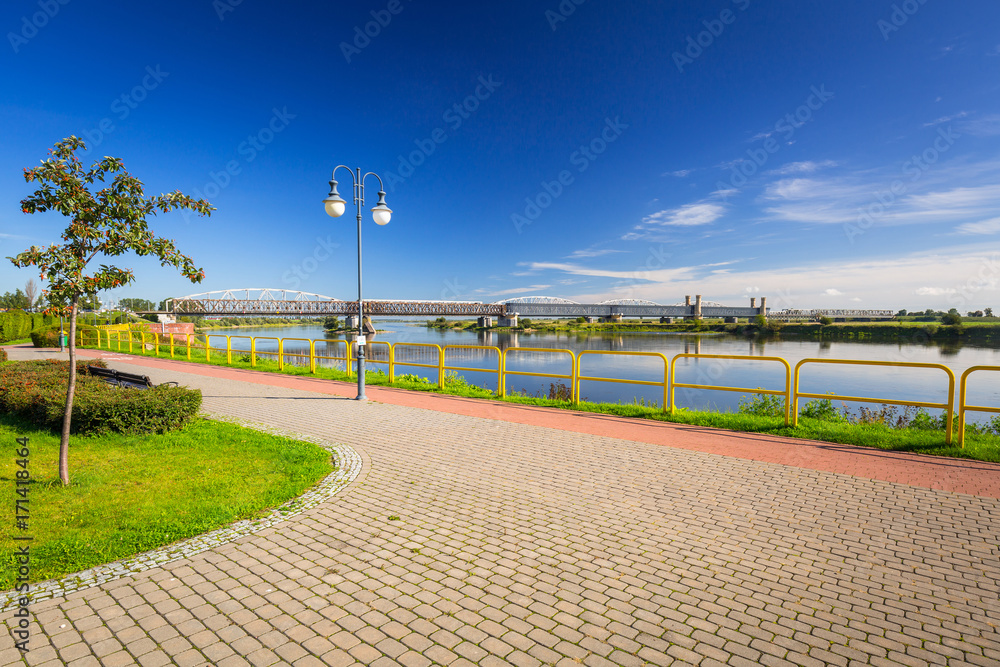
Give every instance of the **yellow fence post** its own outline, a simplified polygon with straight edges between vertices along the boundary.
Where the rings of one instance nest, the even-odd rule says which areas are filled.
[[[226,335],[227,341],[227,365],[230,366],[232,365],[232,358],[231,339],[231,335]]]
[[[283,364],[284,354],[283,347],[285,338],[279,338],[278,343],[278,367],[279,371],[283,370]]]
[[[256,341],[256,337],[251,337],[251,353],[250,355],[251,367],[255,367],[256,363],[256,350],[255,345]]]
[[[191,361],[191,339],[193,334],[186,334],[186,356],[187,360]]]
[[[315,351],[315,340],[310,340],[309,357],[309,362],[310,374],[316,374]]]

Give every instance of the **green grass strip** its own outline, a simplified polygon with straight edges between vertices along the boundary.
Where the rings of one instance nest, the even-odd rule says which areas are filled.
[[[0,505],[11,513],[4,523],[0,591],[14,588],[14,535],[31,535],[31,581],[39,581],[58,577],[137,554],[245,519],[256,517],[307,490],[333,470],[330,452],[317,445],[265,433],[223,422],[197,418],[181,430],[159,435],[88,437],[70,437],[70,485],[63,488],[58,479],[59,435],[33,427],[8,416],[0,414],[0,440],[5,444],[0,462]],[[17,437],[29,438],[28,470],[36,483],[30,486],[28,530],[20,532],[14,522]]]

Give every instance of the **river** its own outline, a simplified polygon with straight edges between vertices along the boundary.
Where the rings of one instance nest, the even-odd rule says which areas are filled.
[[[495,346],[501,348],[542,348],[548,350],[592,351],[581,358],[581,375],[663,382],[664,364],[658,357],[635,355],[600,355],[593,352],[620,351],[663,354],[669,359],[680,353],[782,357],[793,367],[804,358],[934,363],[949,367],[957,378],[969,367],[981,365],[1000,366],[1000,350],[986,347],[837,341],[831,342],[788,340],[757,341],[723,334],[694,335],[659,332],[583,333],[512,333],[445,330],[426,328],[423,320],[378,318],[374,324],[380,330],[373,340],[380,342],[418,344]],[[942,370],[909,368],[807,364],[802,370],[800,391],[944,403],[947,399],[947,376]],[[677,362],[675,382],[751,388],[783,389],[785,372],[781,362],[764,360],[740,361],[686,358]],[[663,388],[582,380],[580,395],[585,400],[626,403],[641,400],[662,404]],[[571,374],[570,357],[566,353],[526,351],[508,354],[507,371]],[[225,348],[224,335],[322,340],[326,337],[321,326],[261,327],[215,330],[211,346]],[[675,405],[698,410],[735,411],[745,393],[677,388]],[[497,354],[454,349],[447,354],[447,365],[486,369],[492,366],[493,372],[460,372],[469,383],[496,389]],[[970,377],[968,399],[971,404],[1000,406],[1000,373],[981,372]],[[436,379],[435,369],[405,366],[400,362],[436,363],[436,352],[431,349],[405,345],[396,347],[396,374],[408,373]],[[507,390],[548,396],[552,383],[569,384],[569,380],[507,375]],[[343,356],[344,345],[316,344],[317,354]],[[285,353],[308,353],[308,342],[286,341]],[[259,353],[277,352],[276,340],[259,340],[256,347]],[[249,350],[249,338],[233,338],[232,349]],[[374,359],[387,359],[385,345],[371,346]],[[994,415],[970,412],[969,421],[986,422]],[[385,365],[371,364],[369,370],[386,369]],[[859,404],[845,404],[855,411]]]

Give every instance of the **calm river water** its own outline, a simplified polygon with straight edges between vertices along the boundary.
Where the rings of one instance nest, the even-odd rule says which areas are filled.
[[[949,367],[957,378],[972,365],[1000,365],[1000,349],[920,344],[794,341],[755,341],[727,335],[694,335],[667,333],[580,334],[467,332],[426,328],[423,320],[377,318],[375,341],[393,343],[496,346],[502,349],[536,348],[593,352],[582,357],[580,375],[663,382],[664,364],[658,357],[634,355],[602,355],[597,352],[620,351],[663,354],[669,359],[681,353],[783,357],[792,366],[806,358],[936,363]],[[801,390],[807,392],[938,402],[947,401],[947,376],[942,370],[809,364],[802,368]],[[677,364],[676,382],[752,388],[784,389],[784,368],[779,362],[763,360],[680,359]],[[224,335],[303,339],[284,343],[285,353],[308,353],[308,340],[326,339],[320,326],[289,327],[254,327],[220,330],[212,337],[212,346],[226,348]],[[594,381],[581,381],[581,398],[596,401],[630,403],[638,399],[662,404],[663,388]],[[448,351],[446,365],[473,368],[494,368],[493,372],[460,371],[469,383],[496,389],[497,353],[457,349]],[[565,353],[524,351],[508,355],[507,370],[570,375],[570,357]],[[675,402],[680,407],[704,410],[735,411],[744,393],[677,388]],[[1000,373],[984,372],[971,376],[968,397],[971,404],[1000,406]],[[406,366],[400,362],[436,363],[436,351],[415,345],[396,347],[396,374],[409,373],[436,379],[436,370]],[[569,380],[508,375],[507,390],[548,395],[552,382],[569,384]],[[317,355],[343,356],[344,345],[316,343]],[[277,352],[277,340],[258,340],[257,352]],[[233,338],[232,349],[249,350],[249,338]],[[387,359],[385,346],[376,344],[370,348],[376,359]],[[985,421],[993,415],[970,412],[970,421]],[[371,364],[368,369],[386,369],[386,365]],[[303,363],[303,359],[286,358],[289,363]]]

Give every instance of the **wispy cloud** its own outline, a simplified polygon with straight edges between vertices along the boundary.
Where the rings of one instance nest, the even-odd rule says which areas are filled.
[[[925,127],[931,127],[955,121],[955,120],[964,118],[969,115],[969,111],[961,111],[954,114],[944,116],[930,122],[922,124]]]
[[[957,230],[959,233],[964,234],[986,235],[1000,233],[1000,218],[994,218],[977,222],[960,224]]]
[[[539,284],[529,286],[493,291],[484,291],[483,293],[493,296],[502,296],[523,294],[542,291],[551,288],[552,284]]]
[[[968,134],[979,137],[987,137],[1000,136],[1000,114],[990,114],[981,117],[960,122],[958,125],[959,130]]]
[[[871,308],[940,307],[947,303],[982,307],[1000,302],[1000,253],[988,253],[978,246],[963,246],[905,255],[854,261],[826,261],[780,267],[770,263],[765,267],[716,273],[708,265],[686,266],[646,271],[627,271],[592,269],[574,264],[536,263],[531,265],[533,269],[610,279],[604,290],[564,295],[580,302],[597,302],[607,299],[628,297],[664,303],[673,303],[687,294],[704,294],[706,299],[728,303],[741,303],[749,294],[768,296],[768,304],[775,309],[849,306],[861,301]],[[839,287],[830,288],[831,281]]]
[[[879,225],[894,225],[928,223],[962,223],[988,217],[1000,209],[1000,186],[994,184],[999,162],[987,170],[992,184],[954,187],[952,183],[961,180],[968,181],[986,174],[979,173],[981,164],[949,173],[942,166],[941,173],[926,176],[917,186],[894,175],[863,174],[830,178],[793,178],[779,180],[768,185],[760,198],[765,204],[764,211],[779,220],[813,224],[841,224],[856,221],[863,211],[874,204],[879,204]],[[894,178],[910,190],[896,196],[888,190]]]
[[[585,249],[583,250],[576,250],[565,258],[570,259],[592,258],[611,254],[625,252],[621,250],[609,249]]]
[[[834,167],[839,165],[840,163],[830,160],[817,161],[803,161],[790,163],[766,173],[774,175],[787,175],[809,173],[813,173],[821,169]]]
[[[666,172],[662,175],[666,176],[668,175],[680,178],[684,178],[691,174],[693,170],[691,169],[684,169],[680,170]]]
[[[680,208],[662,210],[643,219],[643,224],[666,226],[696,226],[709,224],[723,216],[725,210],[723,206],[714,202],[702,201],[678,207]]]

